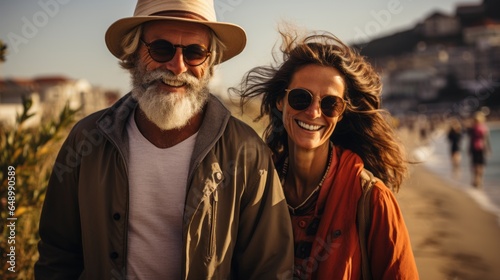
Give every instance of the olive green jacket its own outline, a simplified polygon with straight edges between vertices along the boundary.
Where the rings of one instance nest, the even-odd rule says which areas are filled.
[[[255,132],[249,127],[233,117],[217,98],[211,96],[204,110],[204,120],[198,134],[190,166],[184,212],[183,239],[183,279],[290,279],[293,265],[293,240],[290,220],[284,196],[268,149]],[[138,103],[128,94],[110,108],[90,115],[76,124],[60,150],[49,183],[40,221],[39,259],[35,266],[36,279],[126,279],[128,216],[128,175],[127,165],[129,153],[126,122]]]

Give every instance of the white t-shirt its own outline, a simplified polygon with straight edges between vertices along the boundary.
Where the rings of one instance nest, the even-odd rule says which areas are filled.
[[[158,148],[148,141],[139,131],[133,113],[127,124],[127,130],[129,137],[129,144],[130,156],[128,164],[129,197],[128,243],[127,266],[127,279],[180,279],[182,264],[182,224],[189,165],[195,142],[197,133],[180,143],[172,147],[164,149]]]

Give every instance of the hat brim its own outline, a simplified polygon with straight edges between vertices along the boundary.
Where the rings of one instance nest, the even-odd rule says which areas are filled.
[[[198,23],[206,26],[212,29],[216,35],[223,43],[227,47],[224,51],[220,62],[223,62],[241,53],[246,44],[246,35],[244,30],[239,26],[231,23],[213,22],[192,19],[164,16],[139,16],[135,17],[129,17],[118,20],[109,27],[105,35],[106,44],[111,53],[117,58],[121,58],[124,54],[121,46],[121,42],[124,36],[131,30],[137,26],[146,22],[163,20],[189,22]]]

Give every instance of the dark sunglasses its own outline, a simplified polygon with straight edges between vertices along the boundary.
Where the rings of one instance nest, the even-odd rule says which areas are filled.
[[[161,40],[156,40],[150,43],[146,43],[142,38],[141,41],[148,49],[149,54],[153,60],[161,63],[170,61],[174,57],[176,53],[176,48],[181,48],[183,57],[185,63],[191,66],[198,66],[205,62],[210,55],[211,54],[209,50],[202,46],[197,44],[193,44],[185,46],[183,45],[175,45],[168,41],[160,39]]]
[[[300,111],[307,109],[312,103],[314,99],[313,94],[309,91],[305,89],[301,88],[296,88],[292,89],[287,89],[284,91],[288,93],[288,104],[294,109]],[[337,96],[328,95],[321,98],[320,103],[320,107],[322,112],[325,116],[332,117],[336,117],[341,115],[345,109],[347,101]]]

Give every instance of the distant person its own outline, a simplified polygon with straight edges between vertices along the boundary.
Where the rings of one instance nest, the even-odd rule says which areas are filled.
[[[454,173],[458,172],[460,168],[461,156],[461,144],[463,133],[463,129],[461,124],[459,120],[455,118],[450,120],[450,124],[448,132],[447,137],[450,147],[450,155],[452,166]]]
[[[106,34],[106,43],[111,52],[132,75],[132,91],[108,109],[90,115],[76,124],[60,150],[49,182],[40,222],[39,259],[35,266],[36,279],[254,279],[276,279],[293,268],[293,235],[285,198],[268,148],[261,139],[249,126],[234,118],[218,99],[209,92],[207,85],[214,73],[214,66],[239,54],[246,44],[245,30],[236,25],[216,21],[213,0],[167,1],[139,0],[133,17],[120,19],[111,25]]]
[[[420,139],[420,141],[423,143],[427,143],[428,139],[429,128],[427,124],[427,120],[425,120],[420,123],[419,131]]]
[[[487,117],[481,112],[476,112],[473,118],[473,122],[472,126],[468,129],[469,139],[469,151],[471,156],[472,178],[472,185],[477,188],[481,188],[483,184],[484,168],[485,168],[487,155],[491,152],[491,147],[489,137],[489,130],[485,122]]]
[[[281,31],[282,41],[283,62],[273,65],[254,68],[244,78],[240,89],[232,89],[242,97],[242,105],[252,97],[262,97],[260,117],[269,116],[269,123],[263,135],[274,154],[275,162],[280,174],[294,229],[295,259],[294,279],[362,279],[362,248],[367,248],[369,272],[364,277],[371,273],[373,279],[419,279],[408,232],[399,206],[391,190],[398,190],[407,171],[406,162],[393,130],[380,107],[381,82],[379,76],[362,56],[329,33],[313,33],[302,37],[295,30]],[[371,212],[371,225],[366,237],[366,244],[361,245],[357,225],[357,206],[362,194],[361,182],[362,174],[367,174],[366,169],[379,178],[375,183],[369,200]]]

